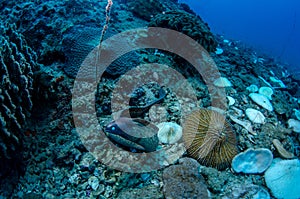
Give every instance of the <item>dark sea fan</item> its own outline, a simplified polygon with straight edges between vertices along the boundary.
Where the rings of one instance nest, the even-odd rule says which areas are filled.
[[[214,167],[219,169],[223,169],[229,166],[233,157],[237,154],[236,139],[235,134],[232,129],[230,123],[226,121],[225,117],[221,114],[215,111],[206,109],[200,109],[195,111],[194,111],[186,118],[183,129],[183,134],[184,142],[186,146],[188,155],[194,158],[204,165]]]

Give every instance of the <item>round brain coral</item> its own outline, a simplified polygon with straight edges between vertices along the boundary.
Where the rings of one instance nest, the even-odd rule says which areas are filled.
[[[221,114],[215,111],[206,109],[201,109],[192,112],[186,119],[183,128],[183,136],[184,142],[186,146],[188,155],[196,159],[200,163],[206,166],[210,166],[219,169],[224,169],[230,165],[233,158],[237,153],[236,141],[236,137],[231,127],[230,123],[226,121],[225,117]]]

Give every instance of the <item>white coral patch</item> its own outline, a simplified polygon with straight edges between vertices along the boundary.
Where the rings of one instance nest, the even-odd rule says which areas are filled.
[[[157,125],[159,129],[158,133],[158,137],[160,142],[166,144],[173,144],[180,140],[182,136],[182,127],[179,125],[173,122],[163,122]]]

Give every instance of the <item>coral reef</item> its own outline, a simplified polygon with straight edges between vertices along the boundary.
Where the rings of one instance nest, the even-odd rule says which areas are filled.
[[[133,13],[136,17],[141,19],[145,21],[150,21],[155,15],[164,13],[165,11],[182,9],[182,10],[186,9],[191,11],[187,5],[185,6],[187,7],[180,6],[176,0],[173,1],[171,0],[167,2],[160,0],[142,1],[144,0],[124,0],[126,1],[127,9]]]
[[[74,25],[91,24],[95,26],[102,23],[105,16],[100,10],[95,10],[94,7],[99,7],[101,3],[105,4],[105,2],[84,1],[82,0],[76,1],[72,0],[68,1],[64,0],[60,1],[49,0],[51,1],[41,1],[19,2],[9,3],[2,11],[7,17],[6,21],[16,25],[19,30],[25,37],[29,44],[38,54],[38,61],[46,65],[50,65],[54,62],[64,62],[64,53],[61,44],[62,39],[65,32],[67,30]]]
[[[109,140],[105,138],[100,142],[95,142],[96,136],[79,137],[74,125],[70,102],[72,87],[77,68],[84,56],[75,51],[73,55],[71,47],[78,51],[81,44],[85,53],[99,43],[99,36],[105,17],[105,8],[107,1],[79,0],[52,0],[14,1],[2,0],[0,4],[0,21],[17,27],[7,29],[4,24],[1,29],[1,47],[0,127],[1,159],[0,198],[163,198],[183,196],[191,198],[198,193],[205,199],[208,189],[210,198],[275,198],[281,190],[287,197],[291,193],[297,193],[288,180],[295,180],[295,185],[299,179],[300,138],[299,133],[299,114],[295,111],[300,109],[299,74],[289,74],[288,65],[279,63],[274,59],[260,54],[238,41],[228,39],[215,34],[211,45],[208,40],[210,33],[197,41],[204,46],[214,46],[218,43],[217,54],[212,47],[209,53],[217,64],[221,77],[227,77],[232,86],[224,88],[228,100],[232,102],[225,112],[232,120],[232,129],[226,135],[230,142],[232,132],[237,132],[237,147],[241,152],[251,148],[270,148],[274,157],[291,158],[296,159],[281,161],[271,166],[264,175],[239,174],[229,169],[224,170],[212,168],[213,164],[207,164],[206,158],[214,162],[220,159],[219,155],[202,157],[201,167],[195,159],[178,159],[186,152],[183,143],[167,144],[158,143],[157,150],[167,150],[165,156],[142,157],[143,164],[148,171],[155,164],[159,165],[160,170],[144,173],[132,173],[124,172],[124,167],[131,171],[140,169],[140,165],[128,165],[129,153],[115,154],[106,144]],[[153,107],[143,117],[156,125],[162,122],[175,122],[180,125],[186,114],[198,107],[212,107],[210,93],[200,74],[186,61],[164,51],[153,49],[143,49],[123,56],[113,62],[101,80],[96,95],[96,108],[99,125],[103,128],[112,120],[111,115],[113,111],[112,94],[118,84],[119,76],[132,68],[141,56],[142,63],[159,63],[174,68],[186,77],[184,81],[177,81],[176,76],[167,77],[169,67],[155,71],[139,70],[155,80],[163,78],[168,92],[162,104]],[[167,19],[159,22],[184,33],[195,37],[207,27],[186,4],[178,4],[176,0],[156,1],[114,0],[107,37],[115,33],[139,27],[145,27],[159,17]],[[122,84],[135,89],[134,93],[121,87],[120,95],[114,95],[121,102],[114,104],[121,109],[129,106],[143,106],[158,96],[158,85],[152,82],[143,86],[136,84],[143,79],[137,76],[123,76],[128,84]],[[273,91],[272,102],[275,111],[268,111],[251,100],[250,93],[258,93],[260,87],[270,87]],[[26,98],[25,85],[20,83],[25,79],[17,71],[14,61],[18,62],[21,70],[30,65],[32,71],[36,64],[36,57],[28,45],[37,53],[38,62],[44,64],[38,72],[21,71],[30,84],[33,83],[34,90],[28,89],[29,95],[34,91],[32,98]],[[252,123],[245,113],[250,108],[261,111],[265,118],[264,123]],[[24,174],[17,179],[13,176],[22,165],[15,158],[22,156],[26,165]],[[139,4],[139,8],[163,5],[154,9],[141,9],[139,15],[128,2]],[[97,148],[100,156],[99,160],[88,151],[89,144]],[[238,153],[233,142],[226,149],[233,147],[232,152]],[[119,164],[121,172],[109,166]],[[268,172],[276,177],[275,181],[267,176]],[[4,175],[9,174],[7,168],[14,172],[4,179]],[[142,31],[136,35],[142,37],[146,34]],[[177,11],[169,10],[185,10],[182,15]],[[120,49],[119,42],[112,44]],[[70,73],[67,77],[64,72],[70,69]],[[3,159],[4,155],[15,159]],[[83,138],[88,141],[87,145],[82,142]],[[195,93],[195,97],[191,98],[190,92]],[[7,47],[12,49],[11,53],[6,51]],[[251,159],[244,162],[250,165]],[[82,42],[86,34],[86,43]],[[19,124],[22,130],[16,130]],[[135,36],[130,42],[137,40]],[[76,61],[73,56],[79,56]],[[92,133],[98,134],[91,128]],[[136,162],[137,158],[129,161]],[[202,23],[197,25],[195,21]],[[91,35],[94,30],[95,36]],[[83,104],[89,106],[94,104]]]
[[[208,52],[212,52],[216,50],[217,43],[207,24],[198,16],[184,12],[180,11],[168,11],[162,14],[159,14],[152,18],[149,24],[149,26],[156,27],[160,27],[167,28],[181,32],[192,38],[202,45]]]
[[[0,86],[0,99],[1,103],[0,108],[0,168],[0,178],[15,172],[18,173],[22,166],[21,162],[22,154],[22,142],[23,134],[26,129],[27,121],[30,116],[33,105],[31,96],[33,91],[33,73],[39,67],[36,63],[37,57],[30,47],[28,47],[23,35],[17,32],[14,26],[6,26],[2,24],[0,28],[1,35],[0,40],[2,44],[0,54],[1,59],[0,66],[1,73]]]
[[[63,50],[66,57],[66,63],[64,68],[63,69],[69,77],[75,78],[80,67],[83,61],[90,52],[94,48],[99,44],[99,40],[101,33],[101,28],[91,27],[79,25],[70,28],[66,31],[63,37],[62,44]]]
[[[117,59],[108,67],[106,69],[104,76],[110,75],[109,76],[109,77],[113,77],[115,78],[120,76],[124,74],[131,69],[137,66],[140,62],[138,53],[133,51],[134,52],[130,52],[123,55]]]
[[[66,73],[66,74],[72,78],[75,78],[79,69],[83,62],[91,51],[99,44],[99,40],[101,33],[101,29],[97,27],[89,26],[78,25],[70,28],[64,33],[62,43],[62,48],[64,52],[65,58],[65,65],[63,69]],[[139,55],[135,52],[129,52],[115,60],[110,65],[106,70],[105,76],[113,77],[115,78],[125,73],[125,72],[138,65],[139,61]],[[113,33],[109,28],[106,35],[111,36]],[[115,50],[114,47],[110,49]],[[120,48],[120,46],[117,47]]]
[[[189,155],[197,160],[202,164],[209,166],[215,167],[219,169],[223,169],[229,166],[233,157],[237,154],[236,141],[235,134],[232,129],[230,123],[228,123],[223,115],[215,111],[206,109],[201,109],[192,112],[186,119],[183,128],[183,136],[186,147]]]
[[[151,21],[150,20],[154,15],[159,14],[166,10],[164,3],[159,0],[145,1],[128,0],[127,2],[128,4],[129,10],[131,11],[137,16],[147,21]]]

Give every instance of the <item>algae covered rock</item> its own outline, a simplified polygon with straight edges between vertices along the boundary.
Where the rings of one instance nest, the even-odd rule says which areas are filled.
[[[177,31],[181,32],[192,38],[202,45],[208,52],[213,52],[215,51],[217,46],[217,42],[214,36],[210,31],[210,29],[206,23],[198,16],[184,12],[178,11],[168,11],[162,14],[159,14],[152,18],[149,24],[149,26],[156,27],[168,28]]]
[[[200,173],[200,165],[197,161],[190,158],[183,158],[179,160],[179,165],[173,165],[165,169],[163,173],[163,179],[164,185],[163,190],[166,198],[197,198],[208,199],[208,193],[206,185],[204,183],[204,179]]]
[[[280,115],[284,115],[285,117],[290,118],[293,114],[293,109],[297,109],[298,107],[297,101],[293,100],[293,96],[292,96],[286,91],[279,91],[278,89],[272,97],[272,102],[275,112]]]

